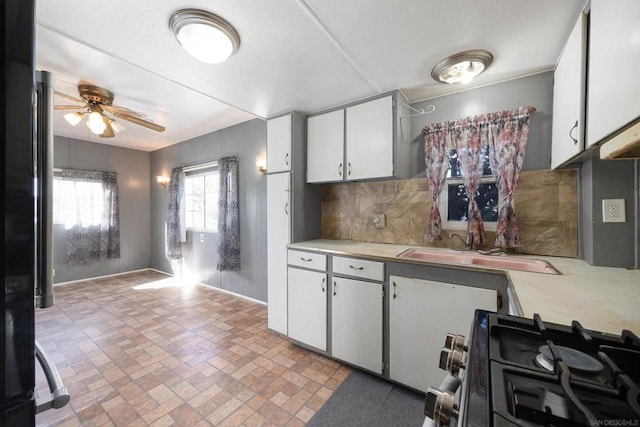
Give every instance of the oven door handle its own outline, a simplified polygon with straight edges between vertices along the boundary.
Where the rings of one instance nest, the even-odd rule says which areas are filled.
[[[51,361],[50,357],[37,341],[35,341],[35,354],[37,359],[41,366],[46,377],[50,392],[45,394],[45,396],[41,396],[39,392],[36,392],[36,414],[53,408],[58,409],[63,407],[69,402],[70,398],[69,392],[64,385],[55,365]]]

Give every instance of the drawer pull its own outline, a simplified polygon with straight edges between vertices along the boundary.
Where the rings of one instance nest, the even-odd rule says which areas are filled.
[[[324,284],[326,279],[324,277],[321,282],[321,287],[323,294],[325,291]]]
[[[350,267],[351,269],[360,271],[364,270],[364,267],[360,266],[361,267],[354,267],[353,265],[349,265],[349,269]]]
[[[333,283],[333,296],[336,296],[336,292],[337,284],[335,280]]]
[[[397,291],[397,285],[395,281],[393,283],[392,281],[393,289],[393,299],[396,299],[397,295],[396,289]]]
[[[314,259],[311,258],[308,258],[300,257],[300,260],[306,262],[310,262]]]

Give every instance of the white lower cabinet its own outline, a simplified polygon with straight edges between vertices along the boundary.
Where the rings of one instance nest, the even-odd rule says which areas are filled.
[[[346,362],[382,375],[383,347],[382,341],[383,331],[382,315],[383,311],[382,284],[335,277],[332,281],[332,306],[331,315],[332,323],[331,332],[332,356]]]
[[[418,390],[427,391],[428,387],[440,384],[447,374],[438,368],[440,354],[447,333],[469,335],[475,309],[497,311],[497,291],[486,289],[391,275],[389,279],[390,290],[389,335],[390,354],[389,359],[389,372],[390,378]]]
[[[288,336],[292,339],[323,351],[327,350],[327,276],[325,272],[313,271],[290,267],[288,267]]]
[[[268,237],[267,244],[268,254],[267,252],[268,327],[273,330],[285,335],[287,334],[287,245],[291,242],[290,231],[290,190],[290,173],[268,174],[267,181],[267,233]]]

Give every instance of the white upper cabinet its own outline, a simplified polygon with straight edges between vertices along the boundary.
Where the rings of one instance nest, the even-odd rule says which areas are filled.
[[[346,180],[359,180],[371,178],[393,177],[394,150],[393,137],[393,96],[388,96],[346,108]]]
[[[586,15],[581,14],[570,35],[554,73],[553,114],[552,145],[552,155],[551,166],[553,170],[584,150],[584,116],[585,94],[586,46]]]
[[[312,183],[358,180],[374,178],[388,178],[394,176],[394,123],[395,117],[393,96],[389,95],[339,110],[310,117],[307,121],[307,182]]]
[[[339,181],[343,180],[344,162],[344,109],[339,110],[307,118],[307,182],[311,183],[324,182]]]
[[[287,171],[291,171],[292,125],[292,117],[290,113],[289,115],[278,117],[267,121],[267,172],[271,173]]]
[[[587,117],[587,147],[595,144],[640,117],[640,0],[591,0],[589,47],[588,96]]]

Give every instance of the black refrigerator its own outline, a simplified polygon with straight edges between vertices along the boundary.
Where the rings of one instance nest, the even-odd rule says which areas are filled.
[[[0,0],[2,2],[4,42],[2,57],[3,73],[2,87],[3,101],[0,116],[0,127],[2,132],[1,181],[1,197],[0,208],[3,218],[0,228],[3,240],[2,253],[3,284],[0,302],[0,314],[3,318],[0,333],[0,426],[34,426],[36,413],[52,408],[58,408],[69,402],[69,396],[54,366],[48,362],[48,355],[37,345],[35,330],[35,309],[53,306],[51,251],[51,192],[53,161],[51,121],[53,89],[53,76],[46,72],[34,72],[34,0]],[[36,359],[41,367],[49,385],[49,393],[35,394]]]

